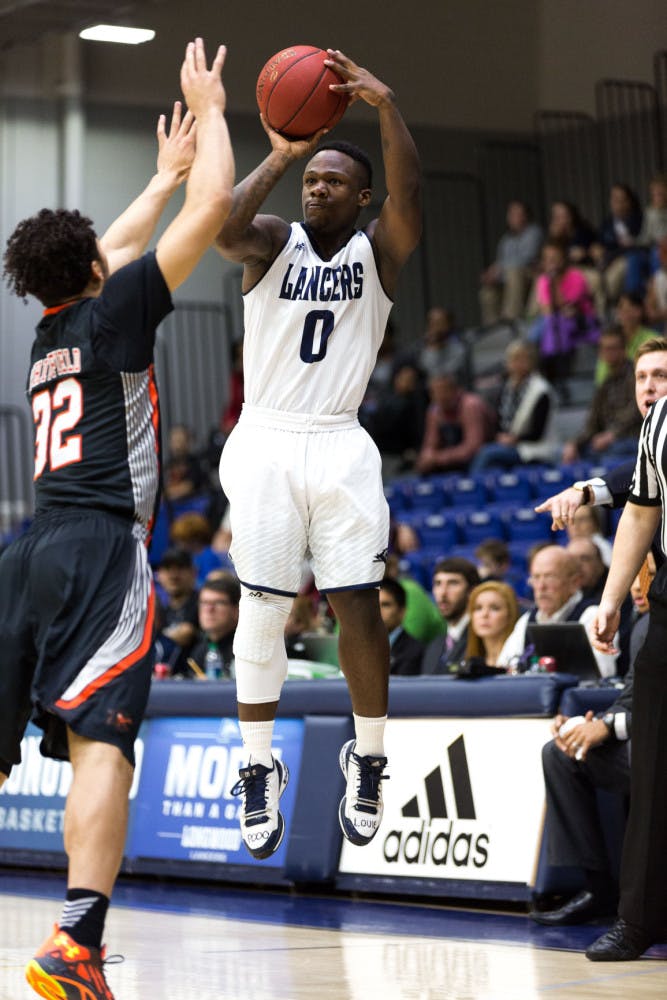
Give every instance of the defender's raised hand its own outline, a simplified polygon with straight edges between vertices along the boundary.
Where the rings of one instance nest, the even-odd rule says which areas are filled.
[[[169,131],[166,130],[166,115],[160,115],[157,127],[158,153],[157,162],[157,171],[161,174],[173,174],[177,185],[185,181],[189,173],[195,154],[195,136],[196,132],[194,115],[189,109],[183,117],[181,101],[175,101],[173,106],[172,115]]]
[[[224,113],[226,102],[226,96],[221,77],[227,51],[224,45],[219,46],[210,70],[207,67],[207,59],[203,39],[198,38],[187,45],[180,77],[182,90],[189,108],[195,117],[199,117],[209,109],[215,108]]]

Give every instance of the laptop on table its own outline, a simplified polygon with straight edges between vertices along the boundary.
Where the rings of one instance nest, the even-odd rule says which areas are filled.
[[[558,672],[576,675],[580,681],[599,681],[601,677],[598,665],[584,625],[578,622],[557,622],[544,624],[528,623],[526,631],[526,645],[532,644],[537,657],[548,656],[556,660]]]

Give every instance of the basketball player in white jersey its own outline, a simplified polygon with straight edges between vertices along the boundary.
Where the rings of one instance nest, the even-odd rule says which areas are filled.
[[[234,790],[244,801],[241,829],[246,848],[257,858],[270,857],[282,840],[285,824],[277,806],[288,779],[287,765],[272,756],[273,723],[287,667],[283,628],[299,586],[303,557],[310,556],[318,589],[327,595],[340,626],[339,660],[351,694],[356,738],[343,746],[339,760],[348,785],[338,813],[344,835],[355,844],[367,844],[377,832],[382,813],[381,781],[386,763],[383,739],[388,697],[389,647],[379,608],[378,585],[383,575],[389,524],[378,450],[356,418],[382,339],[400,269],[418,242],[421,230],[420,167],[416,148],[388,87],[337,50],[329,50],[327,64],[346,81],[331,88],[378,109],[388,195],[379,214],[364,230],[355,230],[356,219],[371,199],[371,165],[363,151],[342,142],[315,147],[322,132],[309,140],[289,141],[263,124],[273,148],[264,161],[234,189],[232,210],[216,242],[223,257],[243,263],[245,401],[241,417],[223,450],[220,469],[222,486],[230,501],[232,557],[243,588],[234,647],[240,726],[248,761]],[[257,214],[266,197],[294,161],[307,155],[302,191],[303,222],[289,224],[279,217]]]

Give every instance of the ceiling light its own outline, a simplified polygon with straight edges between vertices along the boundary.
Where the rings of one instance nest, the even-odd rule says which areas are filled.
[[[135,45],[152,40],[155,36],[155,31],[151,29],[136,28],[124,26],[99,24],[82,30],[79,35],[81,39]]]

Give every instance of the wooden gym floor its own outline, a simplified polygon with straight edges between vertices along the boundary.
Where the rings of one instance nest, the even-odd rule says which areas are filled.
[[[108,967],[108,979],[117,1000],[367,1000],[590,1000],[659,1000],[667,998],[667,945],[652,950],[649,957],[630,963],[599,964],[586,961],[582,950],[607,926],[603,924],[556,930],[537,926],[524,915],[341,897],[306,896],[272,891],[125,879],[118,884],[107,926],[109,953],[122,953],[126,961]],[[59,916],[63,889],[63,875],[31,874],[0,868],[0,906],[3,934],[0,950],[0,1000],[28,1000],[35,995],[24,981],[23,967]]]

